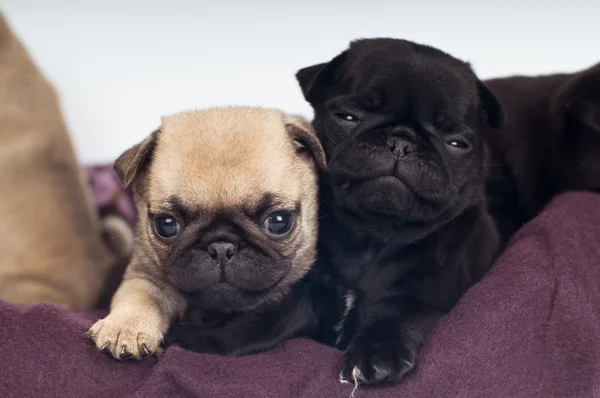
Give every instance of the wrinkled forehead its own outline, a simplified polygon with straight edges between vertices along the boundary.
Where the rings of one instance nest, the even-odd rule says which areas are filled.
[[[384,59],[364,59],[353,62],[344,77],[343,84],[343,93],[351,102],[355,102],[358,107],[373,110],[381,109],[392,110],[405,109],[410,112],[434,115],[439,112],[444,111],[460,115],[464,115],[470,107],[477,103],[477,95],[474,76],[466,67],[441,60],[420,56],[411,55],[404,57],[388,57]]]
[[[164,130],[160,134],[157,147],[151,167],[151,177],[148,193],[151,204],[168,202],[172,198],[176,198],[186,207],[213,211],[255,206],[264,199],[265,195],[276,198],[283,205],[293,205],[301,193],[294,166],[295,151],[283,125],[273,125],[239,121],[235,123],[226,123],[217,125],[187,126],[183,130],[163,123]]]

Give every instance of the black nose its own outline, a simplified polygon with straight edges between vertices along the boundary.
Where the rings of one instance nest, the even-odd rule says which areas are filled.
[[[209,253],[212,258],[218,261],[221,266],[229,262],[234,255],[236,250],[234,244],[227,242],[215,242],[210,244],[207,248],[207,252]]]
[[[387,144],[393,154],[398,157],[406,157],[410,153],[414,151],[414,144],[404,138],[392,136],[388,138]]]

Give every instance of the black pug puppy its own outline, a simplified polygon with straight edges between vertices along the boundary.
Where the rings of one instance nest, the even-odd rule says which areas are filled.
[[[475,75],[469,65],[435,48],[397,39],[369,39],[352,42],[349,48],[329,62],[300,69],[296,76],[306,99],[313,107],[315,114],[313,124],[328,156],[329,176],[323,176],[319,252],[320,266],[336,276],[346,291],[346,310],[339,327],[336,346],[345,349],[340,376],[340,380],[369,384],[396,381],[412,369],[419,351],[441,317],[455,305],[465,291],[482,277],[496,258],[499,245],[497,230],[487,210],[483,164],[485,154],[482,132],[489,126],[496,128],[503,124],[503,111],[495,97]]]
[[[576,73],[539,76],[516,76],[485,81],[488,86],[502,102],[506,113],[507,123],[502,130],[487,135],[490,152],[488,188],[491,209],[501,228],[505,241],[525,223],[537,215],[553,197],[565,191],[584,190],[600,192],[600,63],[590,68]]]

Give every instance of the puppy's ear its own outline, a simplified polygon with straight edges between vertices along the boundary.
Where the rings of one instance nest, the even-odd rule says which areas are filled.
[[[568,118],[588,127],[600,134],[600,64],[577,75],[563,86],[559,93],[557,100],[557,106],[564,114]]]
[[[285,127],[294,143],[297,153],[307,153],[312,157],[319,168],[325,172],[327,169],[327,162],[325,153],[321,144],[311,124],[303,118],[287,116]]]
[[[154,132],[140,143],[132,147],[119,156],[115,162],[114,168],[120,181],[124,187],[128,187],[148,164],[154,151],[158,135],[160,130]]]
[[[339,72],[347,57],[347,51],[344,51],[329,62],[318,64],[300,69],[296,74],[296,78],[302,90],[304,97],[308,102],[313,103],[322,99],[328,87],[333,81]]]
[[[499,129],[505,125],[505,112],[500,102],[489,88],[481,81],[477,78],[477,87],[480,99],[483,105],[488,125],[495,129]]]
[[[316,79],[328,63],[322,63],[300,69],[296,74],[296,78],[301,88],[304,97],[309,103],[313,97],[313,87]]]

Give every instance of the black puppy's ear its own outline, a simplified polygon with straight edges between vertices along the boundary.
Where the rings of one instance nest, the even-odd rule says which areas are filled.
[[[140,173],[148,164],[154,151],[160,129],[154,132],[140,143],[130,148],[117,158],[114,164],[114,168],[121,183],[124,187],[128,187],[138,176]]]
[[[505,112],[500,102],[490,89],[481,81],[477,78],[477,86],[480,99],[483,105],[488,125],[495,129],[499,129],[505,125]]]
[[[577,75],[563,86],[557,98],[558,106],[567,117],[584,125],[599,133],[600,133],[600,64]]]
[[[312,103],[320,100],[328,87],[333,81],[347,57],[347,51],[344,51],[329,62],[314,65],[300,69],[296,74],[296,78],[302,90],[304,97],[308,102]]]
[[[315,80],[327,63],[322,63],[300,69],[296,74],[296,78],[300,86],[303,93],[305,99],[310,102],[312,97],[311,94]]]
[[[316,133],[311,124],[307,121],[299,117],[295,117],[287,116],[285,127],[293,141],[297,152],[300,153],[309,153],[312,157],[319,168],[324,171],[327,171],[327,161],[325,153],[320,141],[317,137]]]

